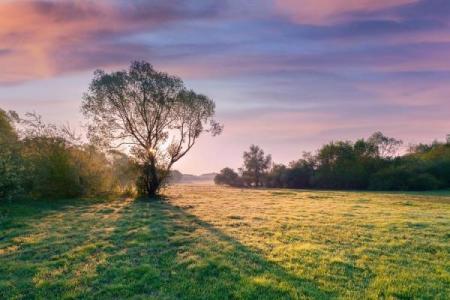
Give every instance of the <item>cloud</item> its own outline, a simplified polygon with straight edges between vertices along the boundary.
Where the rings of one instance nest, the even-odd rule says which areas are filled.
[[[275,19],[266,2],[246,1],[241,8],[240,2],[207,0],[199,2],[175,1],[94,1],[84,0],[62,1],[37,0],[33,1],[0,1],[0,39],[2,43],[0,51],[0,84],[21,82],[27,80],[45,78],[76,71],[122,67],[135,59],[146,59],[154,63],[156,67],[189,79],[197,79],[213,77],[252,76],[262,72],[270,74],[281,72],[335,72],[339,69],[359,69],[397,71],[436,69],[448,70],[448,28],[443,27],[442,18],[434,18],[432,12],[438,10],[439,3],[446,12],[449,6],[439,0],[418,1],[414,0],[381,0],[377,1],[317,0],[273,0],[280,11],[303,15],[315,25],[299,25]],[[390,19],[378,16],[387,11],[394,17]],[[422,16],[416,12],[420,9],[427,13]],[[329,25],[339,19],[339,24]],[[240,7],[245,13],[239,12]]]
[[[205,18],[213,16],[220,11],[219,6],[213,2],[204,2],[200,5],[187,4],[181,1],[156,2],[100,1],[77,0],[73,1],[8,1],[0,3],[0,37],[2,47],[9,50],[0,54],[0,82],[9,83],[38,78],[43,78],[71,70],[79,70],[88,67],[98,67],[107,65],[124,63],[134,57],[141,55],[148,50],[138,45],[122,42],[121,39],[135,33],[169,24],[176,21]]]
[[[409,4],[417,3],[420,0],[349,0],[275,0],[275,5],[279,12],[286,15],[293,21],[299,24],[307,24],[322,25],[338,23],[344,20],[348,20],[352,15],[358,13],[368,13]]]
[[[450,42],[436,43],[386,44],[387,45],[378,44],[370,46],[349,48],[345,47],[325,47],[315,52],[274,54],[270,52],[264,53],[243,53],[239,55],[231,54],[227,55],[207,56],[200,51],[198,55],[194,55],[185,60],[164,61],[164,69],[170,71],[187,78],[226,78],[264,76],[273,79],[291,78],[300,74],[308,74],[311,79],[316,73],[337,74],[346,74],[382,72],[392,73],[397,72],[438,71],[450,71]],[[322,79],[318,81],[323,83]]]

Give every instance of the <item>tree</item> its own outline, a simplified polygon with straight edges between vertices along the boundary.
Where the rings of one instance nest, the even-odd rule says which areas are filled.
[[[222,126],[213,120],[215,112],[215,103],[211,99],[186,88],[181,79],[156,70],[148,63],[144,61],[134,61],[128,71],[113,72],[108,74],[101,70],[97,70],[87,92],[83,97],[82,110],[85,116],[92,120],[88,128],[90,140],[96,144],[112,148],[128,145],[132,154],[141,166],[141,176],[142,190],[150,197],[155,196],[168,175],[173,164],[179,160],[191,149],[202,132],[207,131],[215,135],[220,134]]]
[[[227,168],[222,169],[219,174],[216,175],[214,179],[215,184],[220,185],[227,185],[237,187],[242,186],[242,181],[238,174],[232,169],[227,167]]]
[[[264,185],[268,187],[279,187],[283,188],[287,187],[288,175],[289,170],[285,165],[281,164],[274,164],[264,180]]]
[[[372,144],[377,148],[379,156],[385,158],[391,158],[397,155],[399,150],[399,147],[404,143],[400,140],[399,140],[385,136],[382,132],[378,131],[378,132],[373,133],[371,137],[369,137],[368,142]]]
[[[20,146],[17,134],[15,129],[14,124],[18,119],[16,112],[6,112],[0,108],[0,199],[6,199],[10,200],[22,191],[23,186],[23,162],[20,153]]]
[[[244,165],[242,169],[242,173],[244,180],[249,184],[257,187],[262,185],[262,180],[264,175],[265,175],[271,164],[271,156],[269,155],[265,156],[264,151],[260,147],[255,145],[251,145],[248,152],[244,152],[243,157],[244,161]]]
[[[316,161],[314,157],[310,153],[303,153],[303,158],[296,161],[294,161],[289,164],[286,186],[290,188],[306,188],[311,187],[312,177],[313,179],[315,168],[314,170]]]

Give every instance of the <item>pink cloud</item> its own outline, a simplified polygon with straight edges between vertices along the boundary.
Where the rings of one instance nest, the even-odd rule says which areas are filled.
[[[275,0],[275,5],[279,12],[286,15],[294,21],[301,24],[311,24],[318,25],[335,23],[341,21],[350,14],[360,12],[372,12],[407,4],[415,3],[419,0]]]
[[[131,52],[135,57],[147,51],[142,47],[123,43],[115,45],[116,40],[127,35],[159,26],[175,20],[189,17],[191,12],[182,10],[179,6],[165,3],[161,4],[147,3],[136,4],[123,2],[105,1],[74,0],[65,2],[53,1],[12,1],[0,2],[0,70],[0,83],[11,83],[32,79],[49,77],[63,72],[83,69],[94,59],[97,65],[91,64],[87,67],[101,67],[113,64],[128,62]]]
[[[342,70],[354,70],[374,72],[407,72],[430,71],[450,71],[450,44],[446,42],[405,44],[389,41],[384,48],[379,46],[363,50],[345,51],[332,49],[315,53],[303,53],[280,56],[263,54],[259,55],[248,54],[225,56],[207,60],[203,57],[192,57],[190,60],[167,62],[162,66],[164,70],[190,79],[213,78],[240,75],[248,75],[265,73],[288,72],[338,72]],[[417,41],[412,38],[412,42]]]

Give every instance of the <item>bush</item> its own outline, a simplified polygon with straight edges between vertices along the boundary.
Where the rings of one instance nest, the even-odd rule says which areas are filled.
[[[380,171],[373,175],[370,184],[369,189],[378,190],[402,190],[417,191],[437,189],[443,187],[443,183],[431,174],[424,172],[423,167],[419,166],[414,167],[410,165],[402,165],[398,166],[394,166]]]
[[[5,199],[9,200],[22,194],[23,188],[22,189],[24,178],[23,161],[20,152],[20,145],[18,139],[17,134],[13,125],[13,121],[11,113],[7,113],[0,109],[0,200]]]
[[[27,162],[26,172],[27,182],[26,189],[31,196],[39,198],[63,198],[80,196],[83,194],[81,178],[79,172],[79,167],[76,163],[64,140],[56,138],[42,137],[36,137],[25,140],[23,148],[24,157]]]
[[[21,157],[15,152],[9,151],[3,147],[0,151],[0,200],[3,199],[12,200],[12,198],[17,197],[23,194],[23,181],[24,172]]]
[[[0,109],[0,198],[17,197],[18,193],[36,198],[66,198],[84,196],[90,196],[113,193],[125,193],[129,195],[134,194],[138,167],[128,156],[117,151],[103,152],[89,144],[82,144],[74,133],[70,132],[68,128],[59,128],[53,125],[44,123],[39,115],[33,114],[27,114],[27,119],[17,119],[22,126],[22,139],[19,139],[14,129],[10,116]]]
[[[215,184],[222,185],[227,185],[236,187],[240,187],[244,185],[241,178],[240,177],[233,169],[229,168],[225,168],[220,171],[220,173],[215,176],[214,180]]]
[[[410,177],[408,184],[408,189],[411,190],[418,191],[431,190],[435,190],[444,187],[443,183],[436,178],[436,177],[431,174],[427,173],[424,173],[420,174],[414,174],[414,175]]]

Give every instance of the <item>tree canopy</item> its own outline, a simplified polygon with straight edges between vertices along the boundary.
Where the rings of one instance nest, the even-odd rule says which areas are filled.
[[[213,119],[215,112],[215,102],[206,96],[187,89],[181,79],[156,70],[146,61],[136,61],[131,64],[129,70],[107,73],[101,70],[96,71],[88,91],[84,96],[82,107],[83,114],[91,120],[89,127],[89,137],[96,144],[111,148],[128,145],[132,154],[142,164],[142,189],[150,196],[155,195],[168,175],[172,165],[183,157],[193,146],[202,132],[206,131],[214,135],[221,134],[222,126]]]
[[[376,132],[366,139],[361,138],[355,141],[333,141],[320,147],[315,154],[304,153],[303,157],[286,165],[280,164],[273,164],[269,171],[270,159],[258,146],[251,146],[250,151],[244,152],[244,168],[240,169],[240,176],[228,168],[223,169],[216,177],[216,183],[236,186],[235,182],[240,182],[244,187],[259,186],[283,188],[300,188],[378,190],[428,190],[446,188],[450,188],[450,141],[444,143],[436,141],[430,144],[419,144],[410,147],[409,152],[399,155],[400,140],[386,136],[380,132]]]
[[[257,187],[262,185],[262,180],[265,173],[269,168],[272,160],[270,155],[265,155],[263,150],[259,146],[255,145],[251,145],[249,151],[245,151],[243,155],[244,163],[242,170],[243,177],[244,181],[246,181],[248,185],[252,185]]]

